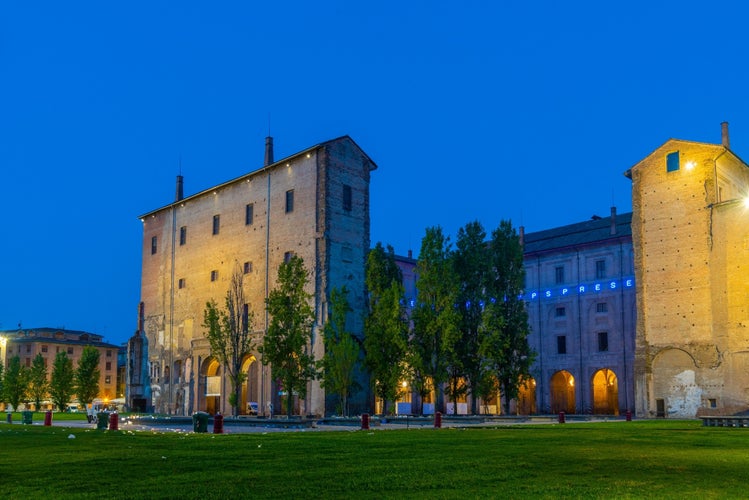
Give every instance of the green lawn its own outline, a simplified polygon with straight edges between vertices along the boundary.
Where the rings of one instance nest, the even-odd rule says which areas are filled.
[[[492,429],[433,429],[235,434],[226,435],[115,431],[0,424],[0,496],[6,498],[356,498],[733,498],[749,496],[749,429],[703,428],[699,421],[666,421],[662,420],[551,425],[521,425]]]

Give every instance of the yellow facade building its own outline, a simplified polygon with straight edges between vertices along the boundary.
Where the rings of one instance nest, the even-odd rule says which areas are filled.
[[[632,236],[635,259],[637,314],[635,366],[635,409],[639,416],[686,417],[713,413],[728,414],[749,410],[749,211],[744,203],[749,187],[749,166],[729,148],[727,124],[723,124],[723,139],[721,145],[670,139],[626,172],[632,183],[633,208]]]

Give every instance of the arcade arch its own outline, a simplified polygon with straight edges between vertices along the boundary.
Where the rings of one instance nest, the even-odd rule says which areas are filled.
[[[562,370],[555,373],[551,378],[550,384],[551,392],[551,409],[552,413],[556,413],[563,412],[571,414],[575,413],[575,380],[571,373],[565,370]]]
[[[592,378],[592,388],[593,394],[592,398],[593,402],[593,414],[619,415],[618,400],[618,380],[616,374],[611,370],[606,368],[596,371]]]

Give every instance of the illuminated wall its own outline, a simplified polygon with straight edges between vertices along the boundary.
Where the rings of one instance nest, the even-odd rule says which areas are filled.
[[[749,236],[748,214],[742,203],[749,184],[749,167],[725,146],[670,139],[626,173],[633,185],[633,211],[632,228],[635,257],[638,319],[635,376],[637,414],[644,416],[687,417],[708,413],[730,413],[749,409],[749,316],[746,309],[749,296],[749,268],[747,264]]]

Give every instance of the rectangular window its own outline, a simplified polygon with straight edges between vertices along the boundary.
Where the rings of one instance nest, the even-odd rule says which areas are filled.
[[[566,308],[564,307],[556,307],[555,313],[555,317],[565,317],[566,315]]]
[[[210,275],[211,279],[212,283],[213,282],[217,281],[218,277],[218,271],[216,270],[212,270]]]
[[[151,253],[152,255],[157,253],[157,236],[153,236],[151,240]]]
[[[110,350],[106,350],[106,357],[111,358],[112,356],[112,351]]]
[[[284,257],[284,263],[288,263],[294,255],[294,252],[285,252]]]
[[[28,344],[26,346],[26,353],[30,353],[31,351],[31,346],[32,345]]]
[[[286,192],[286,204],[285,209],[286,213],[288,213],[293,212],[294,208],[294,190],[289,190],[287,191]]]
[[[679,151],[674,152],[670,153],[666,156],[666,162],[667,172],[679,171],[680,166]]]
[[[47,353],[48,351],[48,346],[46,345],[42,345],[41,348],[41,352],[43,353]]]
[[[596,262],[596,279],[604,279],[606,276],[606,261],[604,260],[599,260],[597,261]]]
[[[564,282],[564,267],[562,266],[558,266],[556,267],[555,268],[555,284],[563,284]]]
[[[25,358],[25,365],[27,368],[31,366],[31,358],[27,358],[29,357]]]
[[[181,246],[186,244],[187,232],[187,228],[186,226],[182,226],[181,228],[180,226],[180,232],[179,243]]]
[[[111,376],[109,375],[108,374],[105,378],[105,384],[111,384]]]
[[[600,352],[604,352],[608,351],[608,333],[606,332],[598,332],[598,351]]]
[[[566,354],[567,352],[566,340],[566,336],[562,335],[558,336],[557,337],[557,350],[558,354]]]
[[[607,305],[609,305],[605,302],[599,302],[598,304],[597,302],[596,311],[598,313],[604,313],[608,312],[608,308]]]
[[[217,235],[219,234],[220,226],[220,215],[214,215],[213,218],[212,233],[213,235]]]
[[[713,398],[708,399],[709,408],[717,408],[717,400]]]
[[[67,350],[67,354],[69,355],[73,355],[73,347],[68,347]]]
[[[182,289],[185,288],[186,284],[185,280],[184,278],[180,278],[178,281],[178,289]]]
[[[107,371],[111,371],[111,362],[106,362],[105,369]]]
[[[352,211],[352,190],[350,185],[343,185],[343,209],[346,211]]]
[[[245,224],[250,226],[253,222],[254,216],[254,205],[255,204],[251,203],[246,205],[245,220]]]
[[[248,274],[252,272],[253,268],[253,266],[252,262],[245,262],[244,265],[244,274]]]

